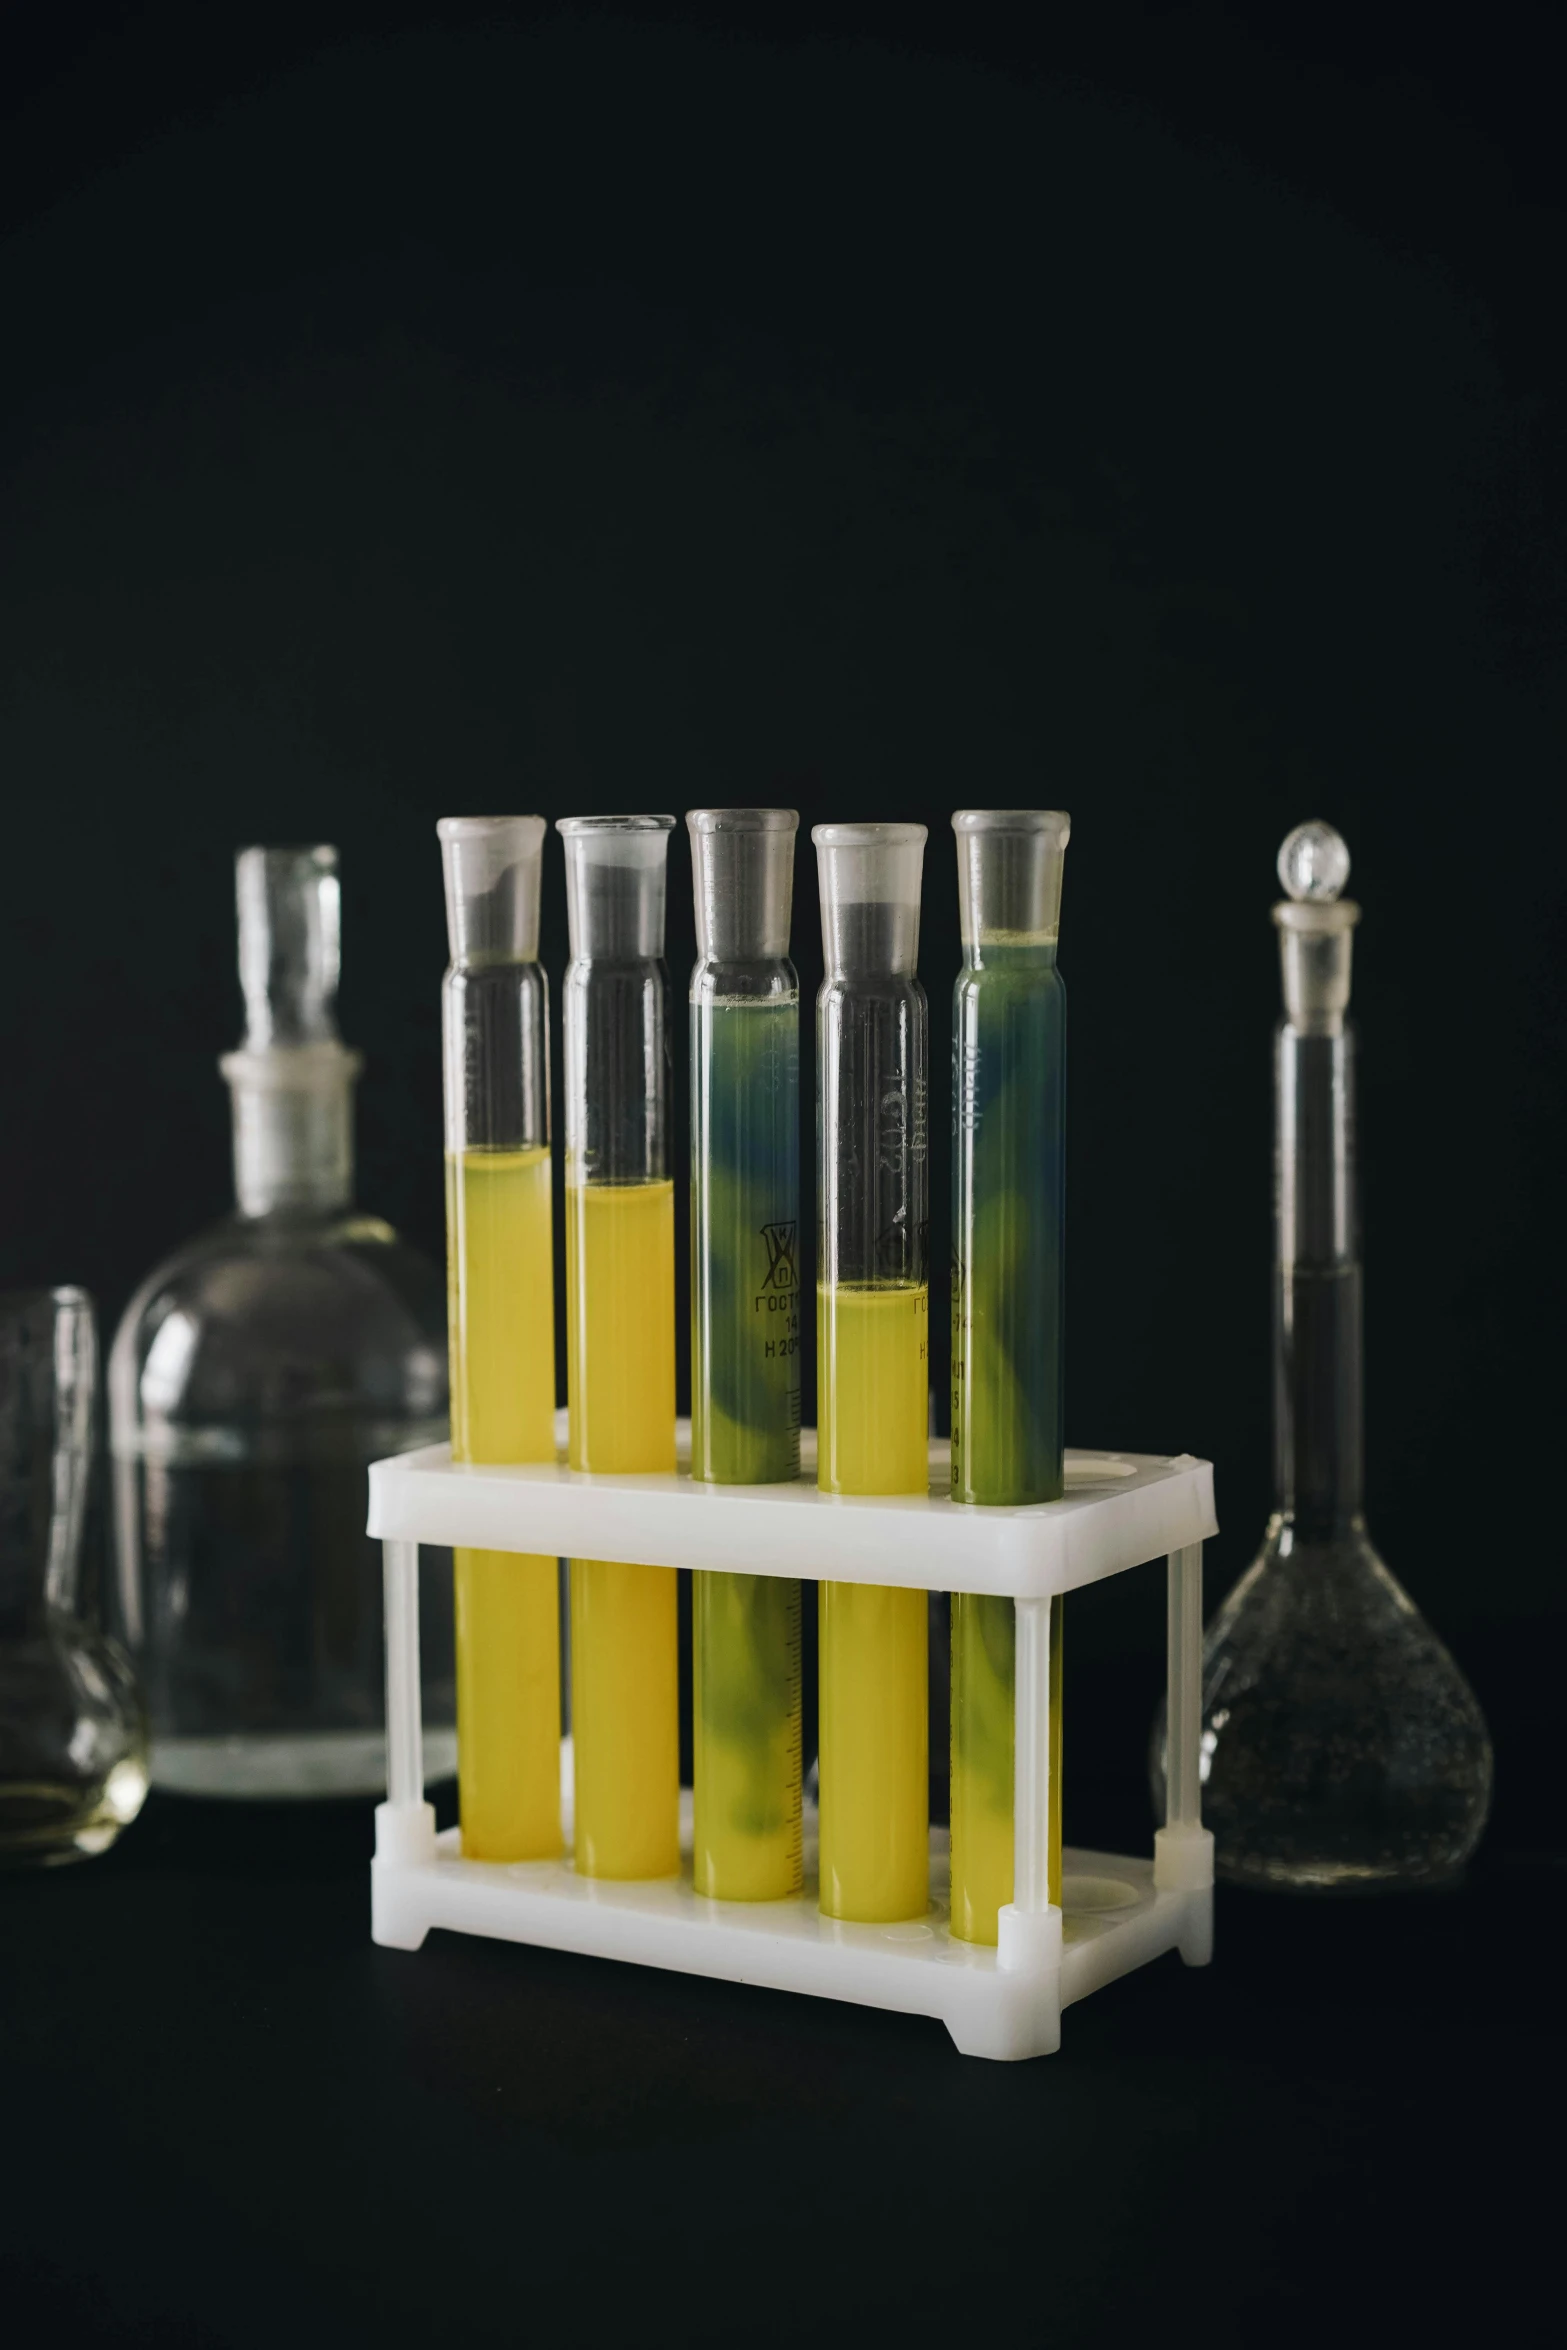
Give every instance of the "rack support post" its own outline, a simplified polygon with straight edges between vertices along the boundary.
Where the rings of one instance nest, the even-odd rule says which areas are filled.
[[[1188,1915],[1178,1946],[1187,1965],[1205,1965],[1212,1957],[1213,1836],[1201,1824],[1202,1608],[1203,1547],[1200,1542],[1168,1554],[1166,1746],[1166,1821],[1155,1837],[1155,1887],[1161,1892],[1179,1893],[1187,1899]]]
[[[435,1851],[435,1813],[424,1799],[418,1607],[418,1544],[406,1541],[383,1541],[386,1671],[387,1801],[377,1807],[375,1860],[372,1864],[372,1933],[376,1942],[398,1948],[419,1948],[427,1930],[402,1919],[391,1884],[376,1863],[415,1863],[433,1860]]]
[[[1062,1912],[1050,1881],[1050,1597],[1016,1601],[1014,1712],[1014,1900],[998,1912],[997,1972],[1017,1978],[1021,2001],[1013,2023],[1014,2039],[1027,2043],[1009,2048],[1010,2055],[1053,2053],[1060,2045],[1060,1987],[1063,1934]]]

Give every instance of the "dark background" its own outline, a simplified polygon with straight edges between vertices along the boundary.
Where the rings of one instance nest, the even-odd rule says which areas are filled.
[[[214,1058],[238,1038],[230,858],[248,840],[332,839],[343,858],[346,1038],[363,1050],[359,1199],[440,1252],[438,814],[788,801],[802,819],[899,814],[930,824],[921,972],[932,997],[934,1129],[944,1131],[948,991],[958,958],[951,808],[1054,803],[1073,812],[1061,952],[1071,997],[1068,1440],[1212,1456],[1224,1533],[1210,1549],[1210,1599],[1245,1566],[1268,1512],[1269,1031],[1277,1003],[1273,853],[1294,821],[1328,816],[1353,850],[1367,1265],[1369,1516],[1380,1547],[1471,1672],[1498,1742],[1494,1882],[1555,1887],[1560,1541],[1550,1504],[1561,1311],[1564,206],[1548,9],[1412,25],[1396,13],[1108,6],[1076,16],[847,5],[829,10],[119,10],[14,21],[4,86],[0,543],[1,1286],[81,1280],[113,1321],[142,1273],[228,1199],[227,1106]],[[362,1950],[361,1819],[241,1839],[165,1799],[101,1871],[48,1887],[48,1967],[107,1932],[146,1953],[137,1998],[176,2081],[228,2045],[217,2004],[182,2050],[179,1950],[255,1938],[247,1884],[337,1903],[315,1936],[350,1972],[313,1997],[307,1932],[233,2006],[248,2067],[276,1984],[300,1969],[286,2034],[299,2063],[234,2090],[272,2155],[346,2045],[432,2151],[490,2130],[483,2017],[527,1973],[549,2046],[598,2050],[573,2106],[533,2040],[513,2047],[534,2127],[604,2196],[735,2126],[741,2169],[777,2119],[778,2227],[808,2227],[826,2137],[842,2194],[878,2163],[1067,2144],[1076,2110],[951,2065],[926,2028],[451,1944],[415,1963]],[[1119,2071],[1125,2142],[1226,2178],[1251,2238],[1239,2309],[1300,2310],[1300,2227],[1339,2224],[1386,2168],[1352,2082],[1392,2046],[1371,2101],[1406,2111],[1395,2216],[1412,2242],[1447,2208],[1423,2164],[1425,2059],[1484,1942],[1474,1909],[1445,1911],[1443,1974],[1408,1989],[1423,1928],[1383,1927],[1364,2014],[1315,1998],[1343,1928],[1235,1904],[1253,1973],[1131,1984],[1068,2020],[1068,2048]],[[1067,1833],[1139,1840],[1162,1599],[1153,1571],[1072,1607]],[[72,2289],[78,2326],[249,2341],[312,2276],[335,2323],[355,2304],[350,2239],[383,2224],[348,2196],[338,2250],[302,2249],[255,2182],[205,2209],[210,2245],[283,2263],[243,2320],[194,2269],[188,2325],[129,2228]],[[864,2282],[847,2241],[822,2273],[822,2313],[978,2310],[991,2288],[923,2232],[897,2290]],[[42,2033],[38,2062],[118,2084],[93,2124],[121,2161],[164,2075],[105,2019]],[[1294,2165],[1277,2209],[1236,2162],[1285,2110]],[[673,849],[669,962],[681,991],[692,948],[684,836]],[[795,951],[807,993],[820,975],[812,857],[799,862]],[[416,2025],[464,2015],[477,2071],[439,2069]],[[556,993],[566,950],[558,844],[550,840],[543,953]],[[1317,2048],[1308,2089],[1234,2066],[1284,2042]],[[1088,2226],[1070,2255],[1084,2292],[1130,2257]],[[405,2110],[382,2025],[435,2067]],[[1472,2079],[1449,2110],[1478,2140],[1497,2122]],[[897,2125],[880,2154],[842,2118],[867,2102]],[[734,2251],[708,2248],[719,2332]],[[69,2170],[71,2093],[46,2106]],[[972,2177],[965,2226],[1002,2225]],[[676,2061],[715,2036],[699,2089]],[[113,1922],[71,1909],[118,1885]],[[949,1188],[935,1153],[937,1262]],[[495,2240],[470,2255],[500,2293]]]

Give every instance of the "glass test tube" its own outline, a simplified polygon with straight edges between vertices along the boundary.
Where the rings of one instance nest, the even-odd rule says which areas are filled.
[[[963,965],[953,993],[953,1088],[952,1497],[962,1503],[1024,1505],[1058,1499],[1063,1490],[1062,1305],[1065,993],[1055,964],[1068,816],[1054,811],[961,811],[955,817]],[[1013,1899],[1015,1608],[1010,1598],[955,1593],[952,1602],[951,1757],[952,1933],[969,1942],[996,1944],[998,1909]],[[1062,1605],[1050,1609],[1049,1899],[1060,1901]]]
[[[452,1450],[458,1461],[505,1463],[554,1460],[555,1369],[546,979],[537,958],[543,820],[536,817],[444,818],[440,823],[451,959],[442,990]],[[555,1558],[459,1548],[454,1553],[457,1639],[459,1801],[463,1853],[505,1862],[552,1856],[561,1850],[558,1568]]]
[[[819,1281],[818,1296],[819,1486],[833,1494],[924,1492],[928,1489],[928,1314],[927,1005],[916,974],[924,827],[909,823],[817,826],[825,975],[818,1001]],[[873,1923],[922,1915],[928,1905],[927,1593],[825,1582],[820,1585],[820,1901],[824,1913]]]
[[[563,998],[566,1091],[567,1321],[571,1467],[598,1473],[674,1470],[675,1461],[673,1186],[667,1156],[670,1055],[668,979],[663,962],[667,849],[673,818],[647,815],[562,819],[571,954]],[[575,1866],[590,1877],[639,1880],[675,1874],[679,1864],[678,1643],[675,1571],[637,1564],[573,1558],[570,1569],[572,1727],[575,1765]]]
[[[690,990],[692,1098],[692,1475],[715,1482],[751,1484],[793,1480],[799,1473],[801,1303],[798,1278],[799,980],[788,957],[796,816],[791,810],[696,810],[686,818],[691,833],[698,956]],[[705,1571],[693,1583],[694,1885],[699,1894],[726,1899],[773,1900],[798,1892],[802,1880],[800,1586],[794,1579]]]

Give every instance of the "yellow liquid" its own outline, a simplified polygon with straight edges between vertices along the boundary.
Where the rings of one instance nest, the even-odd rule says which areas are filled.
[[[555,1392],[551,1166],[547,1147],[522,1151],[470,1151],[447,1159],[448,1281],[453,1457],[460,1461],[495,1463],[553,1461]]]
[[[575,1867],[588,1876],[631,1880],[674,1875],[679,1867],[678,1645],[675,1571],[636,1564],[576,1559],[571,1561],[572,1705],[576,1796]],[[567,1187],[568,1355],[571,1466],[599,1474],[674,1469],[674,1205],[671,1181]]]
[[[928,1906],[928,1609],[926,1592],[823,1582],[819,1591],[820,1671],[820,1906],[826,1915],[864,1922],[888,1922],[923,1915]],[[924,1286],[839,1286],[818,1291],[819,1486],[837,1493],[924,1493],[928,1488],[928,1298]]]
[[[924,1285],[842,1285],[818,1288],[818,1483],[822,1491],[846,1494],[925,1493],[928,1489],[928,1294]]]
[[[503,1462],[554,1459],[553,1283],[550,1152],[541,1148],[521,1151],[472,1151],[447,1159],[448,1277],[453,1457],[459,1461]],[[454,1552],[461,1838],[465,1856],[504,1861],[551,1857],[561,1850],[558,1568],[553,1558],[460,1548]]]
[[[1014,1890],[1014,1729],[1013,1604],[1010,1600],[955,1593],[952,1602],[952,1739],[951,1744],[952,1932],[958,1939],[993,1946],[998,1942],[998,1908],[1012,1901]],[[1050,1741],[1047,1867],[1050,1902],[1059,1904],[1061,1896],[1061,1826],[1063,1601],[1058,1595],[1050,1604]]]

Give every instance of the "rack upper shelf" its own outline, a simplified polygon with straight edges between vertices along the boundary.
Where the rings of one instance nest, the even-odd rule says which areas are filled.
[[[1191,1457],[1068,1451],[1064,1499],[1027,1507],[959,1505],[947,1497],[949,1446],[932,1441],[928,1495],[837,1497],[820,1493],[815,1484],[815,1431],[802,1433],[802,1478],[793,1484],[744,1487],[694,1483],[689,1474],[689,1422],[678,1423],[676,1473],[605,1476],[574,1472],[565,1467],[565,1415],[557,1414],[558,1462],[523,1466],[456,1466],[444,1444],[380,1461],[371,1466],[368,1533],[378,1539],[559,1555],[612,1558],[648,1564],[1033,1598],[1064,1592],[1203,1541],[1216,1534],[1211,1463]]]

